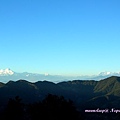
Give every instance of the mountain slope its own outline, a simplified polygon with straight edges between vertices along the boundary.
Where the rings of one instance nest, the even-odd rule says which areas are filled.
[[[119,93],[115,92],[118,91],[120,91],[120,77],[113,76],[111,77],[110,77],[106,79],[102,80],[98,82],[94,89],[94,92],[97,92],[105,94],[110,94],[117,93],[113,95],[118,95],[119,97]]]
[[[64,95],[68,98],[73,99],[71,100],[75,101],[76,104],[80,104],[94,96],[94,91],[93,91],[95,86],[97,83],[97,81],[87,81],[77,80],[73,80],[75,81],[63,82],[57,84],[61,87],[61,89],[65,90],[64,91]]]
[[[116,108],[119,107],[120,109],[120,105],[118,104],[120,101],[120,77],[112,76],[110,77],[105,79],[98,82],[95,87],[94,90],[94,94],[95,92],[96,96],[86,102],[87,106],[89,106],[91,108],[95,107],[95,108],[99,107],[104,108],[111,107],[109,108],[116,107]]]

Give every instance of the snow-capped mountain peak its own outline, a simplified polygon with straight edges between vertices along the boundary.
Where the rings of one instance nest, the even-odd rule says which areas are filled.
[[[103,76],[108,75],[112,75],[114,73],[106,71],[104,72],[100,72],[99,75]]]
[[[15,74],[14,73],[11,69],[7,68],[5,69],[0,69],[0,76],[11,75]]]

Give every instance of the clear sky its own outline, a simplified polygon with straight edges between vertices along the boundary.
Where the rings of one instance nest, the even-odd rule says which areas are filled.
[[[85,75],[96,74],[102,71],[108,71],[115,72],[120,71],[120,0],[0,0],[0,69],[10,68],[17,72],[23,72],[46,73],[53,74],[76,75]]]

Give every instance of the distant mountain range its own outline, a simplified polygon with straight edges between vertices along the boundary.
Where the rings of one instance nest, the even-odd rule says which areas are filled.
[[[69,76],[55,75],[51,75],[44,73],[46,74],[39,74],[26,72],[20,73],[15,72],[8,68],[3,70],[2,68],[0,71],[0,82],[4,82],[5,83],[9,81],[10,80],[16,81],[22,79],[27,80],[31,82],[41,81],[45,80],[50,81],[56,83],[63,81],[76,80],[99,80],[104,79],[111,76],[120,76],[120,72],[102,72],[97,75],[90,75],[92,76],[88,75],[73,76]]]

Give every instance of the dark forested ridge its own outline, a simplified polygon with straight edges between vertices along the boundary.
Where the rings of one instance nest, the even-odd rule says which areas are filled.
[[[87,109],[111,109],[113,108],[120,109],[120,77],[119,77],[114,76],[110,77],[100,81],[88,80],[76,80],[65,82],[61,82],[56,84],[51,82],[45,81],[40,81],[33,83],[29,82],[25,80],[19,80],[15,82],[13,81],[9,81],[8,83],[4,84],[5,83],[0,83],[0,112],[5,107],[10,99],[11,97],[12,99],[15,98],[17,96],[19,96],[24,104],[32,104],[36,102],[43,101],[46,97],[49,94],[59,96],[63,96],[65,100],[72,100],[77,110],[81,112],[87,116],[92,119],[92,114],[87,113],[83,112]],[[99,116],[96,112],[96,118]],[[104,118],[99,118],[102,119]]]

